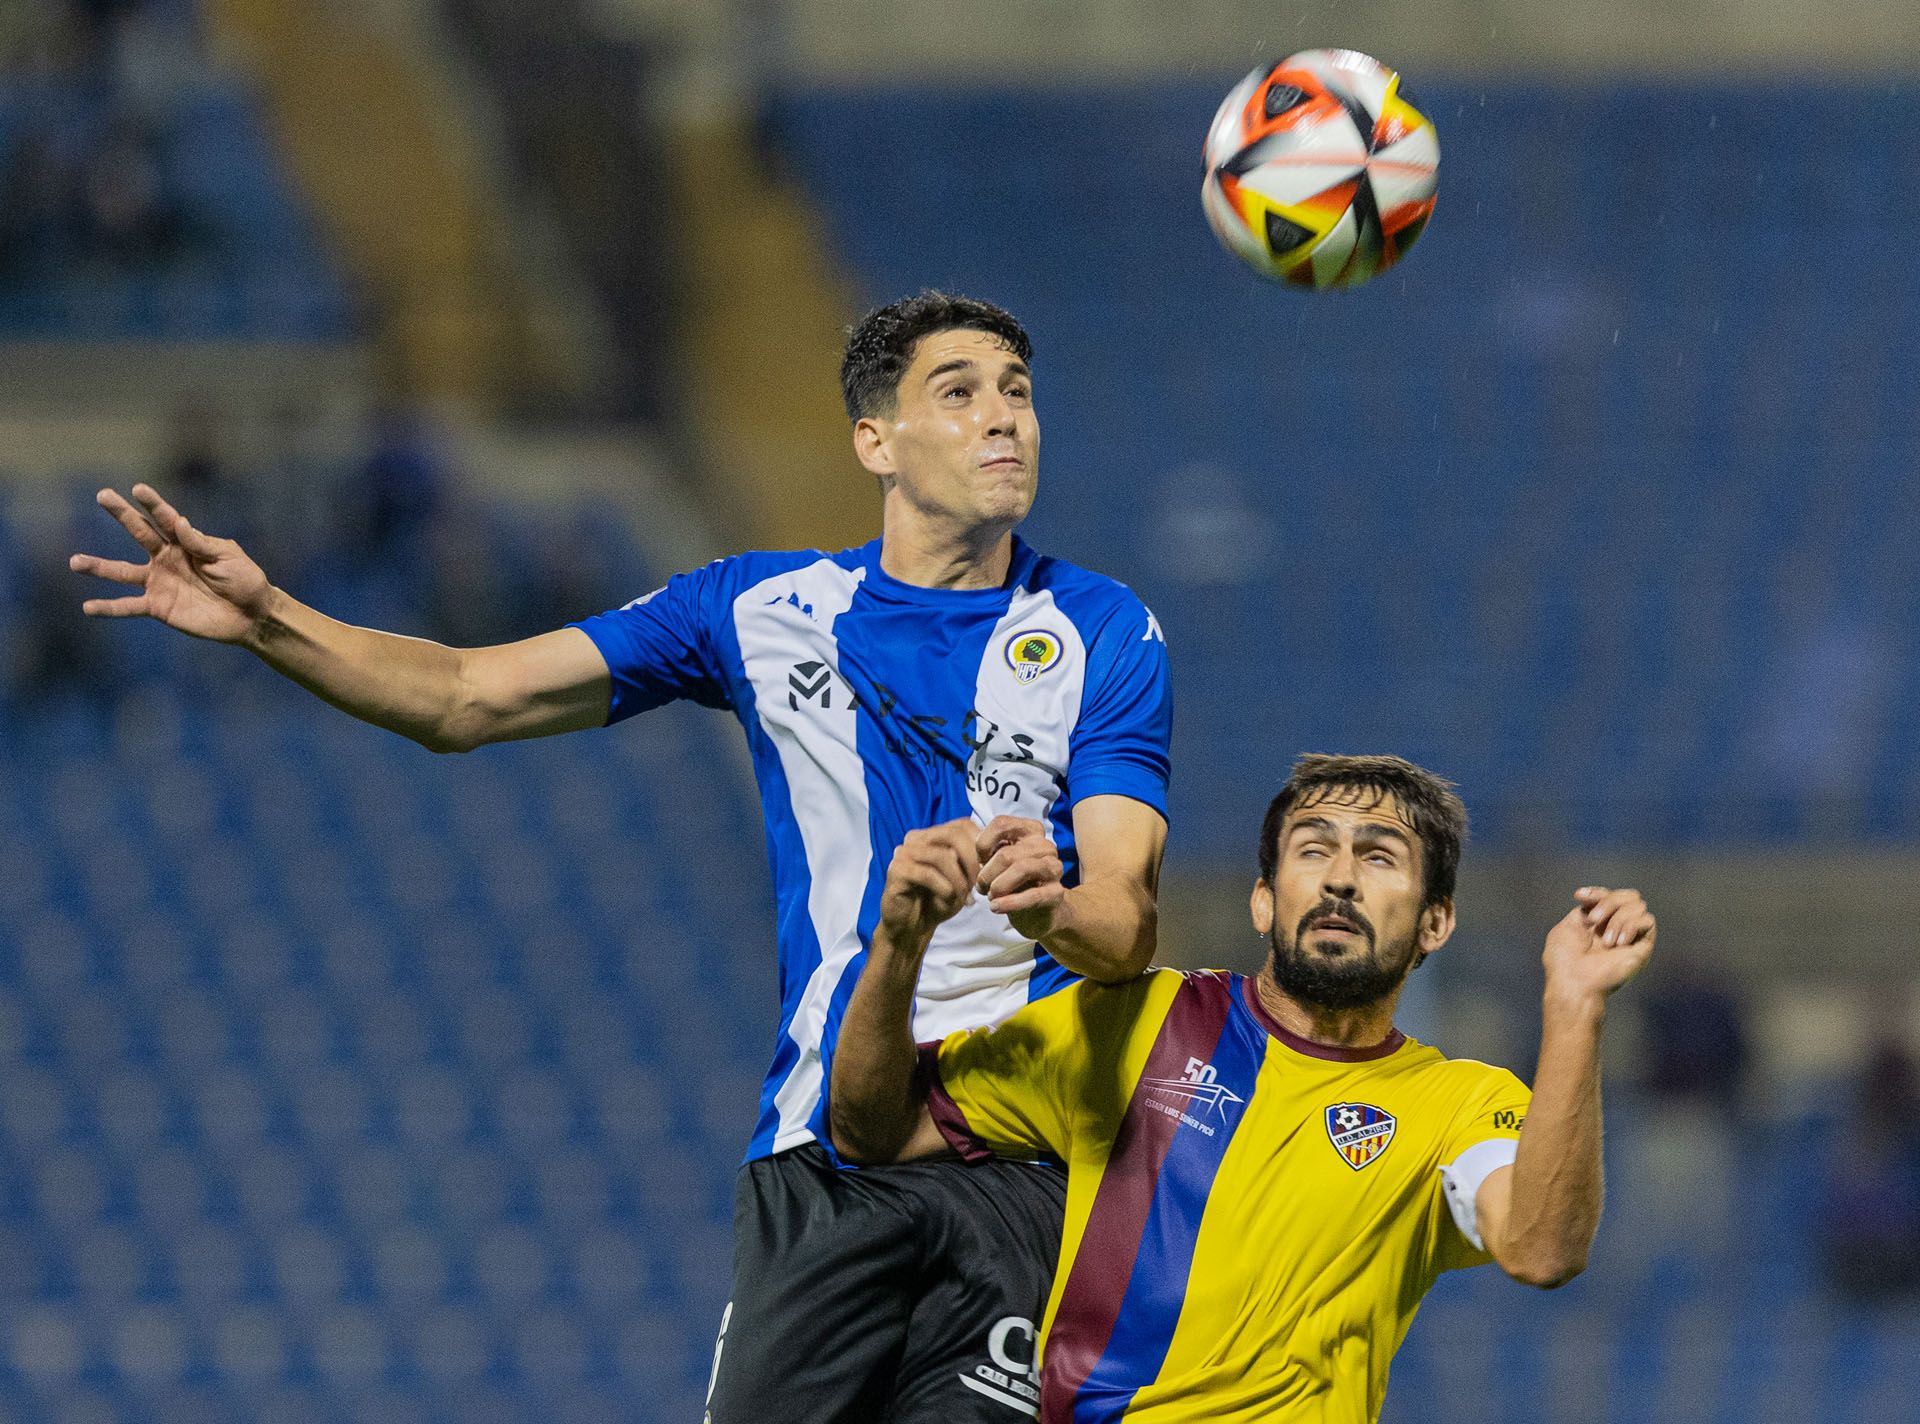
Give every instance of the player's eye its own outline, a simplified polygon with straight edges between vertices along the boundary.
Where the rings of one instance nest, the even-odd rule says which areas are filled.
[[[1382,866],[1390,867],[1395,863],[1391,853],[1380,851],[1370,852],[1367,858],[1370,863]]]
[[[942,394],[942,398],[950,400],[957,396],[964,397],[970,393],[970,388],[964,385],[957,385],[946,389]]]
[[[1030,391],[1024,386],[1016,385],[1009,388],[1007,393],[1010,399],[1026,400],[1030,398]]]

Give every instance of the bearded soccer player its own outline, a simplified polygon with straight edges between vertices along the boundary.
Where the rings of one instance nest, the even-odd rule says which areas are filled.
[[[1545,942],[1541,1050],[1532,1093],[1507,1070],[1447,1057],[1392,1027],[1405,975],[1450,938],[1466,811],[1446,781],[1395,757],[1304,757],[1264,818],[1251,914],[1271,953],[1259,976],[1157,970],[1124,985],[1079,984],[991,1028],[954,1034],[917,1052],[908,1014],[927,936],[968,902],[975,862],[962,827],[936,826],[904,840],[889,873],[870,956],[849,1008],[834,1080],[833,1137],[847,1156],[875,1162],[955,1153],[978,1163],[1045,1155],[1067,1164],[1066,1231],[1042,1335],[1037,1403],[1043,1424],[1109,1421],[1359,1424],[1379,1417],[1392,1355],[1439,1272],[1493,1260],[1518,1282],[1552,1288],[1583,1270],[1602,1208],[1600,1038],[1608,996],[1642,968],[1653,948],[1656,924],[1637,891],[1583,887]],[[993,1386],[1033,1391],[1007,1351]]]
[[[873,312],[851,333],[841,372],[856,456],[882,487],[882,535],[854,550],[745,553],[680,576],[624,608],[519,643],[464,651],[337,623],[278,591],[235,542],[205,535],[146,486],[99,497],[149,556],[143,565],[76,555],[72,568],[137,587],[135,595],[86,603],[91,615],[152,617],[191,634],[239,644],[341,709],[442,752],[604,725],[681,697],[733,711],[747,733],[762,797],[777,905],[781,1013],[776,1051],[736,1192],[734,1290],[717,1346],[710,1421],[1006,1421],[1021,1401],[978,1389],[976,1370],[1009,1334],[1033,1331],[1056,1255],[1065,1182],[1058,1170],[1011,1161],[984,1175],[947,1162],[854,1173],[826,1147],[829,1071],[848,1035],[841,1015],[878,919],[885,871],[908,832],[941,821],[965,826],[972,901],[929,928],[911,1021],[922,1038],[992,1023],[1080,978],[1125,981],[1146,968],[1155,944],[1154,894],[1164,838],[1170,696],[1164,639],[1148,610],[1121,584],[1035,552],[1013,534],[1036,495],[1039,442],[1027,335],[1011,315],[986,303],[930,291]]]

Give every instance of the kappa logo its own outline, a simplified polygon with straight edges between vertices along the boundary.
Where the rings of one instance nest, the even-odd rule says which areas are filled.
[[[799,597],[798,592],[794,591],[783,598],[776,594],[767,600],[764,606],[773,606],[785,604],[794,608],[811,621],[818,621],[811,603],[803,603]]]
[[[1397,1125],[1394,1116],[1374,1106],[1361,1103],[1341,1103],[1325,1108],[1325,1122],[1330,1141],[1343,1160],[1354,1170],[1361,1170],[1379,1157],[1393,1138]]]
[[[1062,654],[1062,644],[1056,635],[1046,629],[1029,629],[1012,635],[1005,646],[1005,659],[1020,683],[1029,683],[1058,663]]]
[[[1191,1105],[1202,1107],[1212,1114],[1224,1118],[1228,1105],[1242,1105],[1246,1100],[1218,1082],[1217,1073],[1213,1065],[1196,1057],[1190,1057],[1180,1079],[1141,1078],[1142,1085]]]

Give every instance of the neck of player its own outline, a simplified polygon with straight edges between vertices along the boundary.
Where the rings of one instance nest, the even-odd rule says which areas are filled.
[[[1393,1029],[1393,1018],[1399,995],[1397,990],[1381,1000],[1354,1008],[1332,1009],[1300,1001],[1280,987],[1267,967],[1261,970],[1255,981],[1262,1005],[1270,1017],[1290,1032],[1317,1045],[1346,1049],[1372,1048],[1385,1041]]]
[[[890,500],[884,514],[880,561],[883,572],[905,584],[928,588],[965,589],[1000,588],[1005,582],[1011,565],[1012,527],[996,522],[985,526],[968,527],[929,516],[898,501]]]

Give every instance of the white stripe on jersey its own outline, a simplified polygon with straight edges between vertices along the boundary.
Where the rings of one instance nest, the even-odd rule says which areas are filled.
[[[981,745],[967,767],[969,796],[974,816],[982,827],[1001,813],[1036,819],[1046,825],[1068,763],[1068,750],[1082,702],[1087,656],[1080,630],[1058,609],[1051,592],[1018,589],[987,643],[977,677],[974,705],[978,715],[967,736]],[[997,1024],[1025,1004],[1036,954],[1032,945],[979,895],[934,933],[920,976],[913,1023],[915,1040],[925,1043],[955,1031]],[[1017,634],[1039,629],[1059,641],[1059,659],[1042,675],[1022,684],[1006,653]]]
[[[857,926],[872,864],[866,770],[857,746],[857,713],[850,697],[836,697],[829,708],[806,703],[801,711],[790,706],[788,677],[797,662],[826,658],[838,692],[845,691],[831,626],[849,607],[866,570],[847,570],[825,559],[808,567],[774,576],[745,590],[733,602],[733,619],[746,675],[754,689],[757,719],[780,757],[810,876],[808,911],[822,958],[806,985],[788,1030],[801,1055],[774,1098],[779,1124],[773,1151],[814,1140],[808,1124],[821,1098],[823,1070],[820,1048],[828,1009],[837,983],[862,946]],[[785,595],[797,594],[799,607]]]

